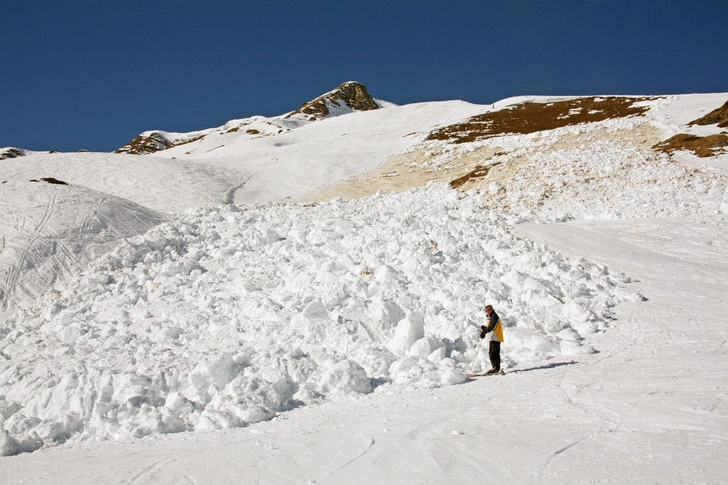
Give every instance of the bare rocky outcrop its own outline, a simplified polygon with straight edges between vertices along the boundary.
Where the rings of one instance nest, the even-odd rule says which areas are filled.
[[[0,148],[0,160],[20,157],[25,155],[24,151],[15,147],[9,147],[5,148]]]
[[[140,154],[142,155],[152,153],[169,148],[171,145],[169,141],[162,134],[155,132],[145,134],[141,134],[136,137],[125,145],[114,151],[117,153]]]
[[[306,115],[309,121],[314,121],[337,115],[343,112],[375,110],[380,107],[368,92],[365,86],[353,81],[349,81],[341,85],[332,91],[304,104],[297,110],[289,114],[286,118],[290,118],[298,115]]]
[[[125,145],[115,150],[115,153],[122,153],[143,155],[153,153],[176,146],[197,141],[205,136],[187,137],[181,140],[170,140],[162,134],[156,131],[154,132],[146,132],[139,135]]]

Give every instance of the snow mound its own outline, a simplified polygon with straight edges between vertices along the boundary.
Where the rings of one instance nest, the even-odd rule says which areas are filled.
[[[165,220],[162,214],[126,200],[76,185],[69,185],[50,176],[33,181],[14,180],[0,185],[0,232],[3,236],[0,248],[0,336],[4,327],[12,326],[11,316],[15,308],[32,306],[37,298],[47,295],[55,284],[76,274],[92,260],[114,248],[122,238],[141,234]]]
[[[477,328],[484,322],[483,304],[492,303],[505,325],[504,365],[543,360],[557,355],[590,352],[588,336],[606,328],[610,307],[621,301],[642,299],[622,286],[628,279],[600,265],[566,257],[539,244],[517,237],[503,220],[482,210],[477,197],[466,197],[444,185],[431,184],[425,188],[345,202],[336,198],[327,203],[201,208],[126,241],[97,261],[50,303],[18,322],[0,341],[0,414],[2,449],[5,455],[72,440],[104,440],[192,430],[237,427],[272,417],[295,406],[327,399],[347,399],[391,386],[429,388],[463,382],[468,371],[485,368],[488,353],[478,350]]]

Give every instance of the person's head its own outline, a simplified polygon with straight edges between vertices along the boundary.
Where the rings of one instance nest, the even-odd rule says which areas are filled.
[[[485,308],[485,312],[487,316],[490,316],[494,311],[492,305],[486,305]]]

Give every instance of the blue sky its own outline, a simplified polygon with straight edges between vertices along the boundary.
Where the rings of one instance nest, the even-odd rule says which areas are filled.
[[[14,146],[34,150],[73,150],[112,151],[143,131],[155,129],[184,132],[220,125],[229,120],[259,114],[269,116],[282,114],[350,79],[365,84],[373,96],[400,104],[424,101],[458,99],[482,104],[521,94],[666,94],[728,91],[728,1],[415,1],[195,1],[0,1],[0,110],[0,146]]]

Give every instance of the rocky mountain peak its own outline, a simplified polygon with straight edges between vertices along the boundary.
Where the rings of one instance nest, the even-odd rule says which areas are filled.
[[[305,115],[309,121],[313,121],[354,111],[364,111],[376,109],[380,107],[368,92],[365,86],[355,81],[350,81],[342,84],[335,89],[304,104],[297,110],[289,114],[286,118],[290,118],[298,115]]]
[[[139,135],[125,145],[115,150],[115,153],[142,154],[147,154],[166,149],[173,145],[161,134],[157,132],[152,132],[150,133],[144,133]]]

